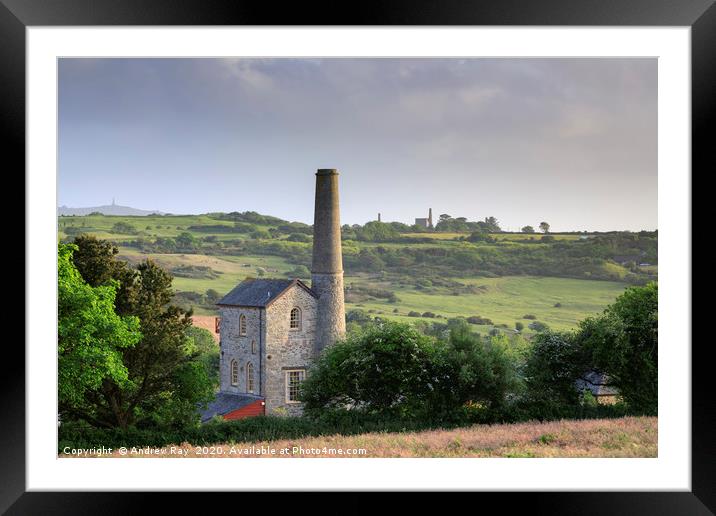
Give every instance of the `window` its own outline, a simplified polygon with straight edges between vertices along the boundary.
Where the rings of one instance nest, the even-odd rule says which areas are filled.
[[[291,310],[290,315],[290,330],[299,330],[301,326],[301,313],[299,308],[297,306]]]
[[[239,373],[239,368],[238,364],[235,360],[231,360],[231,385],[235,386],[238,385]]]
[[[239,321],[239,332],[240,336],[246,336],[247,332],[247,328],[246,319],[245,315],[241,314]]]
[[[219,317],[215,317],[215,333],[219,334],[220,332],[220,319]]]
[[[256,354],[257,351],[256,342],[255,340],[252,340],[251,345],[251,352],[252,354]]]
[[[252,393],[254,392],[254,368],[252,363],[247,363],[246,373],[247,377],[247,392]]]
[[[301,369],[302,370],[292,370],[286,371],[286,401],[290,403],[299,402],[298,397],[300,383],[303,381],[304,377],[305,371]]]

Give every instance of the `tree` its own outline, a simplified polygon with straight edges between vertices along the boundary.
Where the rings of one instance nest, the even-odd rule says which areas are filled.
[[[72,256],[72,261],[84,280],[93,287],[109,284],[110,280],[117,279],[127,270],[126,263],[113,259],[118,253],[118,248],[109,241],[97,239],[95,236],[81,235],[74,239],[75,250]]]
[[[184,425],[197,420],[196,404],[208,400],[213,393],[212,385],[204,367],[197,359],[199,355],[186,333],[191,324],[191,312],[171,305],[173,294],[171,287],[172,276],[150,260],[141,263],[134,269],[117,264],[111,246],[87,239],[77,240],[84,264],[94,282],[106,276],[106,271],[111,271],[113,276],[109,281],[120,282],[114,302],[117,313],[123,316],[134,316],[138,318],[142,337],[132,348],[122,348],[122,362],[127,372],[127,381],[119,382],[110,378],[103,381],[100,389],[89,393],[82,405],[74,415],[95,425],[125,428],[134,424]]]
[[[465,320],[453,320],[449,326],[449,336],[442,340],[420,333],[412,325],[390,322],[367,326],[362,332],[351,334],[347,340],[337,343],[325,350],[301,387],[301,398],[305,403],[306,413],[315,415],[330,409],[350,407],[354,410],[381,415],[445,421],[458,417],[467,402],[479,403],[489,409],[497,409],[503,405],[517,381],[513,365],[502,340],[484,339],[471,332]]]
[[[574,334],[548,331],[535,335],[532,340],[532,345],[525,367],[524,376],[529,402],[535,406],[541,407],[542,411],[549,410],[559,410],[563,407],[573,407],[577,405],[579,398],[579,394],[576,388],[576,381],[589,371],[592,365],[591,355]],[[541,414],[547,416],[546,412]]]
[[[658,288],[657,283],[652,282],[643,287],[630,287],[621,295],[600,316],[587,319],[580,324],[578,338],[592,353],[595,366],[608,376],[610,385],[614,386],[627,404],[635,411],[651,414],[657,414],[658,398]]]
[[[531,226],[528,225],[523,227],[522,226],[521,231],[523,233],[535,233],[535,229]]]
[[[449,379],[449,388],[442,395],[444,405],[451,406],[450,399],[454,396],[452,407],[460,407],[469,402],[476,403],[493,410],[498,410],[504,406],[509,394],[517,390],[518,382],[515,365],[508,352],[509,343],[503,335],[484,338],[472,332],[466,322],[460,319],[451,321],[449,337],[445,349],[447,367],[443,376]],[[445,382],[437,386],[443,388],[447,386]]]
[[[128,380],[128,371],[122,361],[122,352],[136,344],[142,336],[139,330],[139,320],[132,316],[120,317],[115,311],[116,282],[109,282],[107,286],[92,287],[85,282],[72,261],[72,254],[77,251],[77,245],[61,243],[58,247],[58,397],[60,414],[71,416],[81,408],[87,395],[98,390],[104,382],[110,381],[123,386]]]
[[[218,387],[219,383],[219,366],[220,362],[219,347],[212,335],[207,329],[192,326],[187,329],[186,334],[192,341],[191,346],[195,347],[198,357],[198,361],[203,364],[210,379],[214,387]]]
[[[544,232],[542,233],[548,233],[550,228],[550,224],[546,222],[542,221],[539,225],[540,230]]]
[[[361,241],[380,242],[392,241],[397,239],[401,236],[396,229],[391,224],[373,221],[367,223],[360,229],[356,231],[356,238]]]
[[[498,221],[494,216],[489,216],[491,217],[486,217],[484,221],[485,225],[486,228],[488,232],[500,232],[501,228]]]
[[[328,409],[352,406],[364,412],[390,415],[412,416],[421,410],[430,391],[429,385],[435,385],[436,381],[431,370],[431,358],[436,352],[433,339],[419,333],[409,324],[386,323],[367,327],[363,332],[347,336],[347,340],[338,342],[324,351],[301,386],[301,398],[305,403],[305,409],[308,414],[316,414]]]

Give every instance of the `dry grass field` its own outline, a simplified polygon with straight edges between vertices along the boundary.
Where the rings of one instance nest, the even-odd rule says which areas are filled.
[[[540,423],[531,422],[514,424],[480,425],[460,429],[427,431],[412,433],[372,433],[350,436],[339,435],[255,443],[220,444],[202,447],[186,444],[155,449],[147,454],[140,449],[133,453],[131,449],[124,455],[114,451],[111,457],[189,457],[228,458],[287,457],[362,458],[442,457],[449,458],[472,457],[514,458],[551,457],[560,458],[603,457],[642,458],[657,457],[657,417],[626,417],[617,419],[569,420]]]

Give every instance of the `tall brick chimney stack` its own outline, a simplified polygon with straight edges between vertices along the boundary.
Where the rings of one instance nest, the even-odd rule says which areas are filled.
[[[334,169],[318,169],[316,176],[316,187],[314,217],[312,271],[312,290],[319,295],[316,328],[316,341],[314,345],[316,354],[345,336],[345,315],[343,281],[343,270],[341,242],[339,200],[338,187],[338,171]]]

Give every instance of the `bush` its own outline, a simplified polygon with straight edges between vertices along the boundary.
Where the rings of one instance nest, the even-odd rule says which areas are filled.
[[[538,332],[542,332],[548,330],[548,326],[544,323],[539,321],[533,321],[527,326],[531,329]]]
[[[522,331],[524,328],[524,324],[521,322],[517,321],[516,323],[515,321],[515,329],[518,331]]]
[[[527,314],[522,316],[523,319],[534,320],[538,319],[537,318],[536,315],[531,314]]]
[[[446,428],[454,426],[459,422],[428,422],[412,419],[390,418],[353,411],[341,410],[332,410],[315,417],[296,417],[262,416],[230,421],[215,419],[200,426],[171,429],[160,427],[117,429],[97,429],[77,422],[63,423],[59,428],[58,450],[61,454],[65,447],[78,448],[109,447],[113,448],[137,446],[159,447],[174,444],[189,443],[193,445],[208,445],[222,443],[251,443],[284,439],[296,439],[304,437],[335,435],[352,435],[373,432],[410,432],[436,428]]]
[[[420,312],[414,311],[410,311],[408,314],[409,317],[421,317],[421,316]]]
[[[501,340],[484,339],[472,332],[463,320],[452,322],[448,338],[439,340],[420,333],[412,325],[389,322],[370,326],[364,331],[325,350],[301,387],[301,398],[305,403],[306,414],[315,416],[331,410],[349,407],[356,411],[388,417],[414,418],[423,421],[452,421],[461,417],[466,403],[473,402],[494,411],[505,404],[508,394],[517,385],[516,372]]]
[[[111,231],[112,233],[123,234],[128,234],[133,235],[138,233],[137,229],[132,225],[128,223],[124,222],[117,222],[112,226]]]
[[[296,242],[301,242],[306,243],[311,242],[312,238],[308,235],[303,233],[293,233],[288,236],[287,240],[289,241]]]
[[[493,321],[491,319],[478,316],[471,316],[466,318],[466,321],[471,324],[480,325],[493,325]]]
[[[64,233],[69,236],[77,236],[82,234],[85,233],[86,229],[85,228],[77,227],[72,226],[68,227],[65,226],[63,229]]]

